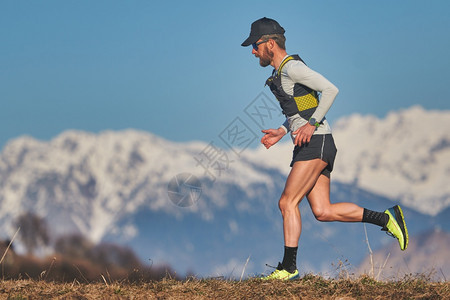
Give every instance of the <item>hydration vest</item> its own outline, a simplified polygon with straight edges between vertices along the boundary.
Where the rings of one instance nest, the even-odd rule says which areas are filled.
[[[279,102],[279,103],[284,114],[288,117],[298,114],[304,119],[309,120],[318,105],[318,92],[300,83],[294,83],[293,96],[289,95],[283,90],[281,82],[281,73],[282,69],[287,62],[291,60],[299,60],[304,63],[302,59],[297,55],[292,55],[283,60],[278,69],[278,71],[273,69],[272,76],[267,79],[266,83],[270,88],[272,92]]]

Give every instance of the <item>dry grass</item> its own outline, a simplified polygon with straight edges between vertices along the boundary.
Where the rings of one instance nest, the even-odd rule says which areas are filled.
[[[106,280],[102,282],[82,283],[75,281],[71,283],[60,283],[31,280],[6,280],[0,281],[0,299],[7,299],[161,299],[324,299],[450,299],[450,282],[432,282],[424,278],[416,277],[405,278],[400,281],[383,282],[377,281],[369,277],[361,277],[357,279],[325,279],[319,276],[307,275],[300,279],[288,282],[276,281],[261,281],[257,279],[251,279],[240,281],[213,279],[194,279],[178,280],[166,278],[158,281],[136,283],[124,282],[110,282]]]

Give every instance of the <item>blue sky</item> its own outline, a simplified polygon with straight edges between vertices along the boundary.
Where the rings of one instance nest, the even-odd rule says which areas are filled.
[[[272,70],[260,67],[250,48],[239,46],[249,33],[252,21],[265,16],[276,19],[286,30],[288,54],[298,53],[310,67],[321,73],[339,88],[340,92],[327,117],[332,122],[353,113],[372,114],[383,118],[387,112],[419,104],[428,109],[450,110],[450,19],[448,15],[450,1],[361,1],[355,0],[335,1],[147,1],[1,1],[0,6],[0,147],[9,140],[25,134],[45,141],[70,128],[94,132],[135,128],[151,132],[173,141],[212,140],[262,91],[271,96],[264,83]],[[281,119],[274,122],[273,128],[282,123]]]

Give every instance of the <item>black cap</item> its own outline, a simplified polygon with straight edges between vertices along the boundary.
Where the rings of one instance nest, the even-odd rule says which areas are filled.
[[[275,34],[284,34],[285,32],[284,28],[280,26],[278,22],[272,19],[264,17],[252,23],[251,27],[251,31],[249,37],[240,45],[245,47],[250,45],[254,43],[260,39],[262,35]]]

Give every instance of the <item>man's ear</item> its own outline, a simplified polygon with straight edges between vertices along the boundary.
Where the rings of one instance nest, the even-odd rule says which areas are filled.
[[[272,39],[269,39],[268,42],[268,46],[271,48],[269,49],[273,49],[275,45],[276,42]]]

